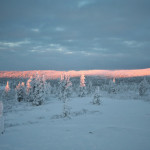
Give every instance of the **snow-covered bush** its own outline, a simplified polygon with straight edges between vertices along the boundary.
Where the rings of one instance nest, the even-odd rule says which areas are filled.
[[[70,113],[70,108],[67,104],[67,100],[62,101],[64,102],[63,107],[63,115],[64,119],[65,117],[69,117]]]

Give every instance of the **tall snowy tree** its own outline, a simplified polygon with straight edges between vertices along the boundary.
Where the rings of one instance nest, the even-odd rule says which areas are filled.
[[[70,113],[70,109],[68,105],[67,107],[67,101],[70,96],[71,96],[72,90],[72,84],[70,80],[70,76],[65,74],[66,75],[61,75],[61,77],[59,83],[59,99],[63,100],[63,104],[64,102],[63,107],[63,117],[68,117]]]
[[[37,73],[36,77],[35,82],[33,89],[34,89],[33,92],[33,103],[32,101],[33,105],[36,105],[37,106],[42,104],[45,100],[45,80],[44,82],[43,78],[41,78]]]
[[[84,97],[86,94],[86,90],[85,77],[83,73],[80,78],[80,82],[79,93],[79,97]]]
[[[63,100],[71,96],[72,90],[72,84],[70,80],[70,76],[68,75],[61,75],[61,77],[59,83],[59,91],[58,89],[59,93],[58,95],[60,100],[61,98]]]
[[[89,83],[87,85],[87,94],[92,94],[93,92],[93,86],[91,81],[89,81]]]
[[[5,89],[2,95],[2,98],[7,99],[7,100],[11,98],[11,90],[9,86],[9,81],[7,81],[7,83],[5,87]]]
[[[32,80],[32,75],[27,81],[26,86],[26,90],[27,96],[29,94],[31,86],[30,83]]]
[[[5,87],[5,92],[8,93],[10,91],[9,82],[8,80],[7,83]]]
[[[46,96],[45,87],[45,81],[43,77],[40,77],[37,73],[35,78],[32,78],[32,77],[28,80],[29,82],[27,83],[31,86],[27,86],[27,92],[28,90],[27,97],[29,102],[32,102],[32,104],[37,106],[42,104],[45,100]]]
[[[139,94],[140,96],[144,96],[146,93],[149,87],[149,85],[145,77],[140,83],[139,86]]]
[[[34,98],[34,93],[35,87],[36,79],[31,76],[28,80],[26,84],[26,89],[27,101],[29,102],[33,102]]]
[[[50,97],[52,89],[50,82],[45,82],[45,94],[46,98]]]
[[[26,99],[26,94],[24,82],[23,81],[20,85],[20,81],[19,83],[16,87],[16,91],[17,99],[19,102],[27,100]]]
[[[108,93],[112,94],[110,93],[116,93],[115,85],[114,81],[110,79],[108,87]]]
[[[53,85],[51,88],[51,93],[55,95],[56,96],[58,96],[58,90],[56,85]]]
[[[83,73],[80,78],[80,87],[85,87],[86,86],[85,83],[85,77]]]
[[[113,81],[114,85],[115,84],[116,80],[114,76]]]

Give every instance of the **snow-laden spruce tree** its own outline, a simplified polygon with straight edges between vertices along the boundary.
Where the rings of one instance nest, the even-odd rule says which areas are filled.
[[[32,80],[32,76],[27,80],[26,85],[26,94],[28,95],[30,91],[31,86],[30,83]]]
[[[8,93],[10,91],[9,82],[8,80],[7,83],[5,87],[5,92]]]
[[[86,90],[85,77],[83,73],[80,78],[80,82],[79,93],[79,97],[83,97],[86,96]]]
[[[87,91],[87,94],[92,94],[93,92],[93,86],[91,81],[89,81],[86,87]]]
[[[70,76],[65,74],[66,75],[61,75],[61,77],[59,83],[59,99],[64,101],[62,102],[64,103],[63,106],[63,117],[69,117],[70,112],[70,108],[67,104],[68,99],[71,95],[72,91],[72,84],[70,80]]]
[[[24,101],[26,101],[26,91],[24,82],[23,81],[20,85],[20,81],[19,83],[16,87],[16,93],[17,99],[19,102]]]
[[[58,93],[59,91],[58,96],[60,100],[65,100],[65,99],[70,97],[72,93],[72,84],[70,80],[70,76],[65,74],[66,75],[61,75],[61,76],[60,80],[58,84],[59,84],[58,91]]]
[[[101,103],[101,101],[100,96],[101,98],[100,94],[99,85],[96,89],[93,99],[93,104],[95,104],[100,105]]]
[[[45,94],[46,98],[50,97],[52,89],[50,82],[45,82]]]
[[[113,81],[114,85],[115,84],[116,80],[114,76]]]
[[[57,95],[60,100],[64,100],[66,97],[65,98],[65,93],[66,81],[64,79],[64,75],[61,75],[61,76],[58,83],[58,89],[57,93],[58,91]]]
[[[46,96],[45,87],[45,81],[43,77],[40,77],[37,73],[35,78],[32,78],[31,76],[30,80],[32,81],[26,83],[30,84],[30,87],[28,84],[27,88],[28,87],[26,91],[27,91],[27,97],[29,102],[32,102],[32,104],[37,106],[42,104],[45,100]]]
[[[146,93],[149,87],[149,85],[145,77],[140,83],[139,86],[139,94],[140,96],[144,96]]]
[[[47,82],[44,75],[43,75],[41,79],[43,83],[42,84],[44,87],[45,94],[45,98],[48,99],[50,97],[52,89],[50,82]]]
[[[34,92],[36,85],[35,87],[36,82],[36,78],[34,78],[31,76],[28,80],[26,84],[26,89],[27,101],[29,102],[33,102],[34,98]]]
[[[32,104],[38,106],[42,104],[45,100],[46,97],[45,92],[45,83],[44,78],[41,78],[37,73],[35,80],[34,88],[33,93],[33,100]]]
[[[116,93],[115,82],[114,81],[110,79],[108,87],[108,93],[111,93],[109,94],[114,93],[112,94]]]
[[[11,90],[9,85],[9,81],[7,81],[7,83],[5,87],[5,89],[2,95],[2,98],[7,99],[7,100],[11,98]]]
[[[3,112],[3,104],[1,100],[0,102],[0,134],[3,134],[4,132],[4,125]]]
[[[54,84],[51,88],[51,94],[53,94],[57,97],[59,92],[58,91],[56,84],[55,86]]]

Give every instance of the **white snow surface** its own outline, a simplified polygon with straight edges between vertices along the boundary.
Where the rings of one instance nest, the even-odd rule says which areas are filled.
[[[3,104],[1,100],[0,102],[0,133],[1,135],[4,131],[4,125],[3,112]]]
[[[63,106],[63,102],[53,98],[49,100],[44,104],[40,106],[33,106],[29,104],[21,102],[16,105],[11,112],[4,113],[5,121],[5,130],[4,134],[0,135],[0,150],[150,150],[150,102],[147,102],[139,100],[126,100],[114,99],[102,97],[102,105],[92,105],[92,97],[85,97],[83,98],[72,98],[66,103],[71,109],[70,117],[66,118],[62,118]]]

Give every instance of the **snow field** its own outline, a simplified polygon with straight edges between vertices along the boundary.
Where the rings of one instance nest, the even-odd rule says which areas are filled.
[[[63,106],[63,102],[54,98],[52,98],[44,104],[40,106],[32,106],[26,103],[21,103],[11,112],[5,114],[5,133],[0,136],[0,150],[67,150],[150,150],[150,144],[150,103],[148,102],[137,100],[124,100],[114,99],[102,97],[102,105],[92,105],[92,97],[85,97],[83,98],[73,98],[67,101],[67,105],[71,108],[70,113],[70,118],[62,118]]]

